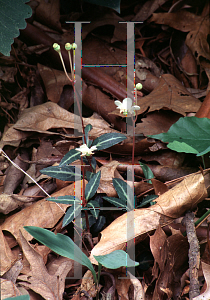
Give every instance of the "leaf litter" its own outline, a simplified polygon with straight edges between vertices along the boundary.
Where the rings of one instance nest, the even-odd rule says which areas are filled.
[[[130,239],[135,239],[136,260],[148,261],[146,268],[136,268],[135,278],[131,272],[125,287],[123,279],[117,277],[126,277],[125,270],[108,272],[109,276],[104,278],[102,291],[107,291],[112,273],[115,279],[117,299],[161,299],[172,298],[189,299],[189,276],[183,285],[182,277],[188,272],[188,243],[183,231],[180,220],[188,209],[194,211],[197,218],[208,208],[209,170],[203,171],[203,162],[193,154],[177,153],[167,148],[166,144],[148,136],[163,134],[182,117],[196,114],[201,108],[201,104],[209,90],[209,27],[208,4],[194,3],[184,7],[182,2],[159,1],[141,3],[121,2],[121,15],[108,8],[102,8],[93,4],[83,3],[82,9],[73,7],[68,12],[71,20],[90,17],[91,23],[83,25],[82,36],[84,44],[84,64],[105,64],[120,65],[120,67],[88,68],[83,66],[82,83],[83,121],[85,125],[91,124],[90,139],[95,139],[105,133],[125,132],[129,125],[116,108],[114,102],[117,96],[121,102],[126,96],[126,27],[118,22],[127,20],[146,21],[142,24],[136,24],[136,82],[142,83],[144,89],[138,95],[137,103],[140,107],[136,125],[134,186],[137,205],[133,213],[135,227],[134,234]],[[59,2],[45,4],[42,0],[36,9],[35,22],[27,28],[15,42],[11,55],[13,61],[1,58],[0,78],[2,85],[2,97],[0,103],[1,122],[0,126],[1,138],[0,145],[13,161],[17,162],[54,197],[66,195],[74,195],[74,182],[64,182],[41,175],[40,170],[50,165],[58,164],[64,155],[71,149],[79,148],[82,142],[81,136],[74,130],[80,127],[80,120],[74,117],[74,100],[70,82],[66,78],[54,51],[48,50],[54,41],[63,44],[74,41],[74,26],[65,24],[67,8],[59,7]],[[3,298],[18,295],[17,280],[26,293],[32,294],[32,290],[46,299],[62,299],[64,291],[67,299],[82,299],[76,290],[81,282],[70,280],[67,285],[64,280],[68,273],[74,271],[73,261],[60,258],[56,258],[58,265],[50,272],[49,249],[41,250],[41,246],[30,244],[32,238],[22,227],[31,225],[49,229],[61,233],[62,219],[68,206],[47,201],[44,195],[30,189],[35,188],[34,183],[7,164],[6,160],[2,159],[0,173],[1,238],[0,257],[3,262],[1,270],[3,277],[19,260],[21,248],[24,254],[22,271],[17,268],[14,281],[2,279],[3,287],[7,285],[7,293],[3,292]],[[126,176],[127,167],[131,165],[132,139],[128,134],[126,141],[93,155],[97,160],[96,172],[101,172],[101,178],[97,193],[98,201],[103,201],[102,217],[104,221],[99,241],[98,233],[92,233],[95,246],[92,250],[83,231],[83,240],[87,253],[94,263],[93,255],[102,255],[117,249],[125,249],[128,239],[126,230],[128,214],[109,206],[102,196],[117,197],[112,180],[117,177],[131,185]],[[207,288],[204,294],[193,299],[200,299],[209,295],[208,276],[210,261],[201,254],[200,279],[206,278]],[[147,164],[155,176],[152,184],[147,181],[140,166],[139,161]],[[208,238],[207,224],[205,223],[196,230],[199,241],[204,244]],[[146,198],[155,194],[159,197],[154,200],[156,204],[141,208],[137,208]],[[42,53],[31,47],[31,43],[45,48]],[[73,229],[68,227],[63,230],[66,235],[73,236]],[[86,294],[91,287],[82,285]],[[64,62],[68,65],[68,58],[64,52]],[[176,221],[179,230],[172,229]],[[205,157],[206,169],[210,161]],[[132,91],[128,91],[129,97],[133,97]],[[188,69],[188,65],[193,65],[193,69]],[[187,63],[182,59],[187,56]]]

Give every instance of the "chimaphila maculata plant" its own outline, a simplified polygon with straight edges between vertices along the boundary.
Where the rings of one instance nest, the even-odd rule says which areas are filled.
[[[83,132],[83,144],[78,148],[70,150],[63,158],[58,166],[54,166],[43,169],[41,173],[46,174],[52,177],[67,181],[82,180],[83,185],[81,199],[78,198],[74,195],[68,195],[57,197],[52,197],[36,182],[25,172],[21,170],[29,177],[43,190],[48,197],[46,200],[55,202],[63,210],[58,204],[61,203],[73,205],[67,211],[64,216],[63,222],[63,226],[65,226],[78,216],[82,208],[85,213],[86,225],[87,231],[90,231],[89,224],[89,216],[88,211],[97,219],[99,215],[100,207],[100,203],[94,197],[99,186],[101,173],[96,171],[96,160],[92,156],[95,151],[106,149],[126,139],[126,136],[120,133],[107,133],[97,138],[93,141],[89,139],[88,135],[90,130],[92,129],[92,125],[88,125],[84,128],[81,110],[79,109]],[[98,285],[101,266],[103,265],[109,268],[118,268],[121,266],[133,266],[138,264],[128,259],[130,257],[123,251],[116,251],[106,256],[95,257],[99,263],[98,278],[92,265],[87,257],[82,253],[82,260],[75,255],[75,247],[77,247],[71,239],[65,235],[59,234],[55,235],[50,231],[38,227],[28,226],[24,228],[39,241],[47,246],[55,252],[59,254],[73,259],[87,266],[92,272],[95,283]],[[121,179],[113,178],[113,184],[118,194],[119,198],[112,198],[104,197],[104,199],[117,206],[126,209],[129,201],[125,195],[130,187]],[[124,114],[130,114],[135,125],[136,118],[135,111],[141,109],[136,105],[132,106],[132,99],[126,98],[122,103],[116,99],[116,104]],[[70,66],[72,73],[71,79],[68,75],[58,43],[52,46],[59,54],[65,73],[70,82],[74,85],[74,78],[70,50],[73,49],[75,56],[76,44],[71,45],[67,44],[66,48],[69,53]],[[82,174],[72,163],[80,158],[81,166]],[[8,157],[2,149],[1,153],[17,167]],[[90,167],[92,171],[86,171],[86,167]],[[89,180],[85,187],[85,179]],[[77,104],[80,109],[79,102],[77,98]],[[120,254],[122,259],[118,260]],[[78,247],[77,251],[82,251]]]

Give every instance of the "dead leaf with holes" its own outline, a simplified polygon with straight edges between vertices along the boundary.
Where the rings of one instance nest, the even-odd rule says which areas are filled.
[[[90,258],[91,262],[97,264],[97,262],[92,255],[104,255],[116,250],[121,249],[125,250],[127,241],[134,238],[136,242],[137,242],[143,239],[145,234],[157,228],[159,224],[163,226],[170,223],[175,219],[183,215],[185,211],[193,208],[208,195],[207,190],[210,180],[210,170],[205,170],[205,177],[199,172],[186,176],[186,178],[171,189],[160,196],[156,200],[156,204],[147,208],[138,209],[124,214],[118,218],[101,232],[102,237],[98,244],[92,249]]]
[[[68,273],[72,267],[72,263],[71,260],[66,258],[64,261],[62,261],[53,275],[50,275],[46,268],[46,267],[40,254],[37,253],[33,248],[26,240],[20,231],[20,239],[23,252],[26,258],[30,265],[30,271],[26,274],[21,275],[18,277],[19,283],[23,286],[28,288],[41,295],[44,299],[53,300],[58,299],[56,300],[62,299],[65,286],[65,279]]]

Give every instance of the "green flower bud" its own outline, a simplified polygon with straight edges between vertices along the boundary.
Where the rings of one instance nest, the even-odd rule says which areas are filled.
[[[72,44],[72,49],[76,50],[77,48],[77,44],[75,43]]]
[[[72,45],[70,43],[66,43],[65,45],[65,49],[68,51],[72,49]]]
[[[60,51],[60,45],[56,43],[53,44],[53,49],[58,52]]]
[[[139,90],[141,90],[143,87],[141,83],[137,83],[136,85],[136,89]]]

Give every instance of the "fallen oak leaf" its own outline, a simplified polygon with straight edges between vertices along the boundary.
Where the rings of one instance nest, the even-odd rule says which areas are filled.
[[[29,288],[42,296],[44,299],[53,300],[57,299],[57,300],[61,299],[64,291],[65,285],[65,279],[68,273],[72,267],[72,263],[71,260],[66,258],[60,265],[57,269],[57,271],[52,275],[49,274],[46,267],[40,254],[36,252],[30,244],[29,244],[20,231],[20,239],[22,247],[23,252],[26,258],[30,264],[30,271],[26,274],[18,276],[19,284]]]
[[[136,243],[137,242],[143,239],[145,234],[157,228],[160,223],[161,227],[162,227],[170,223],[175,219],[183,215],[185,211],[193,208],[207,196],[207,189],[210,180],[209,175],[210,170],[205,170],[205,177],[199,172],[192,174],[188,176],[178,184],[168,191],[160,196],[159,197],[156,204],[147,208],[137,209],[128,213],[126,213],[119,217],[101,232],[102,237],[98,244],[92,249],[90,258],[91,262],[97,264],[97,263],[93,256],[96,255],[104,255],[118,249],[125,250],[128,239],[128,232],[134,232],[134,236],[130,237],[130,239],[135,238]],[[132,213],[134,219],[127,224],[128,214]]]

